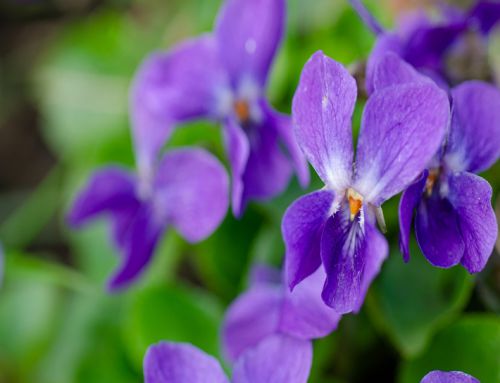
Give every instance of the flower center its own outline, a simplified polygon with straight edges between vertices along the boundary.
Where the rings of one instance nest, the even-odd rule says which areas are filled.
[[[245,100],[238,99],[240,100],[235,100],[233,104],[233,109],[236,116],[241,123],[244,124],[248,123],[250,120],[250,108],[249,103]]]
[[[360,211],[362,207],[363,201],[363,197],[357,192],[354,189],[350,188],[347,191],[347,197],[349,205],[350,215],[351,222],[353,220]]]
[[[425,187],[425,191],[428,197],[431,195],[434,187],[439,178],[440,173],[439,169],[435,168],[431,169],[430,168],[429,174],[426,181]]]

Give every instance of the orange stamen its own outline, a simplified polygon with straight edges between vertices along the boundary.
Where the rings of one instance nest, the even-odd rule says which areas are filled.
[[[429,197],[431,195],[435,184],[438,179],[439,175],[439,170],[437,169],[431,169],[427,178],[425,188],[426,193]]]
[[[250,117],[250,108],[247,102],[243,100],[236,100],[233,105],[235,114],[240,121],[241,122],[245,122],[249,121]]]
[[[347,193],[348,203],[349,203],[350,215],[352,221],[355,217],[360,211],[362,207],[363,199],[361,195],[352,189],[349,189]]]

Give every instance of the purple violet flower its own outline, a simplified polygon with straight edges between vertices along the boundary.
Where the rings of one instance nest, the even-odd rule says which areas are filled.
[[[152,171],[157,154],[175,125],[193,119],[205,118],[222,123],[225,145],[232,172],[232,205],[234,214],[239,217],[249,199],[266,199],[278,195],[287,186],[294,166],[302,186],[309,183],[309,174],[306,162],[294,139],[290,118],[273,110],[265,98],[265,88],[270,67],[284,30],[285,0],[227,0],[220,12],[213,34],[207,34],[180,44],[170,52],[154,54],[144,62],[138,73],[133,86],[131,104],[135,143],[141,177],[147,178]]]
[[[436,370],[430,372],[422,379],[420,383],[480,383],[479,380],[468,374],[458,371],[452,371],[448,372]]]
[[[401,20],[401,25],[396,31],[379,33],[375,30],[378,35],[377,41],[367,66],[368,92],[373,91],[370,87],[370,77],[378,59],[382,57],[385,52],[393,51],[418,70],[430,77],[443,87],[456,85],[467,80],[482,80],[493,83],[493,69],[488,58],[488,37],[500,20],[500,2],[488,0],[478,0],[472,8],[466,12],[448,6],[442,9],[442,20],[438,22],[430,19],[422,12],[409,15]],[[366,11],[361,2],[352,0],[358,13],[363,20],[367,20]],[[374,30],[372,22],[367,22],[367,26]]]
[[[325,305],[321,298],[321,292],[325,278],[324,270],[319,269],[307,278],[291,292],[283,283],[280,278],[272,279],[259,277],[254,280],[250,288],[232,303],[225,315],[222,334],[225,354],[229,360],[233,361],[238,359],[247,350],[257,346],[262,340],[275,334],[283,334],[300,340],[310,340],[323,337],[335,330],[341,317],[338,313]]]
[[[409,260],[409,245],[412,220],[414,211],[416,212],[415,225],[416,238],[425,257],[435,266],[447,268],[460,263],[471,273],[477,273],[484,268],[493,250],[498,234],[498,228],[494,211],[491,204],[492,190],[488,182],[476,174],[489,168],[500,156],[500,91],[494,86],[478,81],[468,81],[450,90],[452,112],[451,123],[441,149],[418,179],[404,191],[399,205],[400,245],[405,261]],[[401,61],[400,71],[376,71],[374,84],[376,91],[385,85],[397,82],[406,83],[421,76],[409,65],[404,63],[393,54],[388,54],[380,67],[391,68],[387,63]]]
[[[236,299],[227,311],[223,326],[223,343],[225,354],[234,365],[232,382],[237,383],[299,383],[307,381],[312,360],[311,339],[325,336],[335,329],[341,316],[323,303],[320,297],[320,293],[325,277],[323,269],[319,269],[292,292],[282,285],[279,271],[266,267],[254,269],[252,285],[249,290]],[[204,383],[229,382],[217,361],[191,345],[162,342],[150,347],[145,357],[144,366],[146,383]]]
[[[232,383],[306,383],[308,378],[312,360],[312,347],[310,341],[300,340],[283,335],[274,335],[265,339],[254,348],[247,351],[240,356],[234,365]],[[165,342],[160,343],[150,346],[144,359],[144,367],[145,383],[226,383],[230,382],[218,361],[192,345],[179,343]]]
[[[292,110],[297,140],[309,161],[325,184],[325,188],[299,198],[288,209],[283,217],[282,230],[286,246],[286,268],[289,287],[293,288],[322,265],[327,273],[322,295],[324,302],[341,314],[359,310],[369,285],[379,270],[388,252],[387,242],[375,226],[375,217],[382,218],[381,206],[383,202],[405,189],[422,171],[439,147],[449,120],[449,106],[447,94],[430,81],[388,87],[372,94],[365,106],[358,142],[355,166],[351,120],[357,97],[357,89],[355,81],[344,67],[327,57],[321,52],[316,52],[305,65],[293,102]]]
[[[123,256],[120,268],[114,273],[108,285],[110,290],[122,288],[129,284],[138,277],[148,263],[161,236],[169,226],[173,226],[188,242],[197,242],[211,234],[218,226],[226,214],[228,203],[228,182],[226,170],[215,157],[201,149],[177,149],[166,153],[158,165],[150,184],[140,183],[135,175],[121,167],[107,167],[97,171],[77,197],[68,217],[70,224],[74,227],[78,227],[101,215],[107,216],[111,222],[113,240]]]
[[[410,234],[414,211],[416,212],[415,225],[416,238],[425,257],[435,266],[447,268],[460,263],[471,273],[477,273],[484,268],[494,247],[498,233],[498,228],[494,211],[491,204],[492,190],[487,181],[475,174],[489,168],[500,156],[500,91],[492,85],[477,81],[467,81],[450,90],[451,122],[440,150],[429,163],[426,170],[403,193],[399,205],[400,247],[405,261],[409,261],[410,254],[409,250]],[[431,80],[422,75],[392,52],[387,52],[372,75],[372,87],[376,92],[390,86]]]
[[[471,273],[477,273],[484,268],[493,250],[498,234],[498,227],[494,210],[491,203],[492,189],[487,181],[475,174],[487,169],[500,158],[500,90],[492,85],[478,81],[467,81],[450,90],[451,123],[440,150],[417,180],[404,191],[399,205],[400,245],[405,261],[409,260],[410,254],[409,250],[410,234],[414,211],[416,212],[415,225],[416,238],[425,257],[435,266],[447,268],[460,263]],[[372,88],[377,91],[396,84],[405,84],[432,80],[420,74],[412,67],[392,52],[387,52],[372,75]]]

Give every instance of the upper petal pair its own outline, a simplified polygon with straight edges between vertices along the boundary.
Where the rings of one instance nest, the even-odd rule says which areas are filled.
[[[167,54],[157,53],[150,56],[143,64],[137,74],[132,88],[131,99],[132,121],[137,157],[141,171],[150,172],[160,149],[168,137],[174,125],[192,118],[218,118],[227,108],[227,88],[248,77],[264,86],[273,56],[281,38],[284,19],[284,0],[227,0],[219,15],[214,35],[205,35],[180,44]]]
[[[369,98],[364,111],[358,145],[354,183],[358,191],[370,202],[377,205],[396,194],[415,179],[439,147],[449,119],[449,106],[446,94],[430,82],[418,82],[395,86],[389,86],[377,91]],[[356,85],[354,80],[344,68],[318,51],[305,66],[301,78],[293,103],[293,115],[298,143],[323,180],[331,190],[342,190],[350,183],[352,176],[353,157],[351,120],[353,108],[356,100]]]
[[[500,91],[495,86],[479,81],[467,81],[450,90],[451,106],[451,125],[447,135],[444,157],[447,167],[454,171],[467,171],[475,173],[483,171],[490,167],[500,157]],[[377,90],[393,85],[423,82],[430,82],[429,78],[420,74],[412,67],[392,52],[387,52],[378,58],[378,66],[372,70],[372,87]]]
[[[234,366],[232,382],[237,383],[306,383],[312,360],[312,347],[310,342],[296,339],[281,335],[275,335],[264,340],[254,349],[247,352],[240,357]],[[191,345],[165,342],[161,342],[149,348],[144,360],[145,383],[230,383],[217,360]]]

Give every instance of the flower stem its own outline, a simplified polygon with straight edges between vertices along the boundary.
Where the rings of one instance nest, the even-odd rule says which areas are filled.
[[[375,35],[379,35],[385,31],[369,10],[364,5],[361,0],[348,0],[351,5],[357,13],[366,26],[370,28]]]

